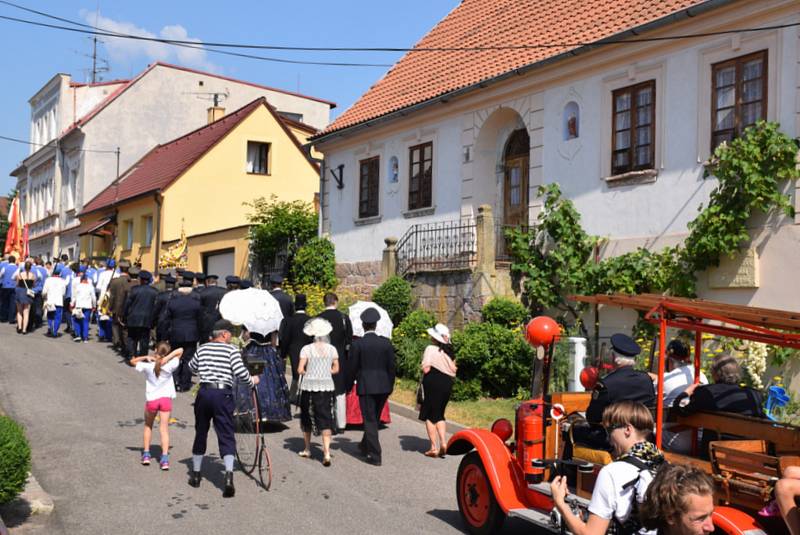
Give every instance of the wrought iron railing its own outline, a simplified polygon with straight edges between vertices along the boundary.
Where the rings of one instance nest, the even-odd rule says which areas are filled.
[[[506,237],[506,231],[514,229],[526,232],[529,230],[529,226],[515,225],[511,225],[495,224],[495,262],[505,262],[509,263],[513,260],[510,253],[509,241]]]
[[[397,255],[398,273],[403,274],[414,272],[460,269],[469,269],[474,266],[476,259],[477,242],[476,235],[476,224],[474,218],[464,218],[457,220],[419,224],[413,225],[397,243]]]

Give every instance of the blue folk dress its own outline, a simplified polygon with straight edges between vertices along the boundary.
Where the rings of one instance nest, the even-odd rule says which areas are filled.
[[[276,348],[269,343],[269,337],[265,337],[255,333],[251,333],[251,339],[242,351],[242,357],[245,364],[250,360],[260,360],[265,362],[264,370],[261,375],[257,390],[262,420],[272,422],[286,422],[292,419],[288,393],[288,387],[285,375],[285,363],[279,356]],[[237,412],[244,412],[252,409],[252,397],[249,392],[248,385],[237,381],[235,385],[235,396]]]

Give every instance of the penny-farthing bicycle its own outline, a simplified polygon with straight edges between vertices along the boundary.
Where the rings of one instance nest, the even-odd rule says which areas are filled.
[[[236,456],[239,466],[243,472],[257,479],[265,490],[269,490],[272,480],[272,464],[270,455],[264,439],[263,430],[264,421],[261,416],[257,388],[252,388],[249,394],[251,398],[249,403],[245,400],[237,400],[234,416],[236,448]],[[244,363],[251,375],[262,375],[265,365],[265,361],[252,359]]]

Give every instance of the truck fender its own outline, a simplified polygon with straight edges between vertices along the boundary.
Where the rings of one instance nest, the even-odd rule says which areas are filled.
[[[527,508],[525,497],[527,487],[524,476],[512,455],[507,445],[495,434],[483,429],[467,429],[458,432],[451,437],[448,443],[447,455],[463,455],[475,449],[479,455],[497,501],[503,511],[507,512],[512,509]]]
[[[725,506],[717,506],[713,513],[712,519],[715,527],[720,528],[726,535],[768,535],[758,524],[755,519],[739,509]]]

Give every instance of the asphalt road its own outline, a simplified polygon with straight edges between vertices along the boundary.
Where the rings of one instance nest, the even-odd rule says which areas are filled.
[[[232,499],[222,499],[222,464],[217,455],[216,435],[210,432],[208,454],[203,469],[204,480],[198,490],[186,485],[193,435],[192,396],[180,393],[173,413],[179,422],[171,427],[171,471],[162,473],[155,463],[147,468],[140,465],[144,379],[102,343],[77,344],[65,336],[53,341],[40,332],[18,336],[11,325],[0,325],[0,403],[6,412],[25,425],[33,452],[33,471],[42,486],[55,500],[55,512],[42,531],[49,534],[181,534],[274,533],[379,534],[463,533],[455,497],[455,479],[460,456],[429,460],[420,453],[429,447],[422,424],[394,414],[392,423],[379,434],[384,452],[381,468],[362,463],[356,448],[362,432],[353,429],[333,438],[333,465],[327,469],[321,465],[321,444],[316,444],[313,461],[299,458],[296,453],[303,446],[297,418],[286,428],[273,430],[267,437],[274,468],[273,488],[265,492],[240,471],[235,476],[237,495]],[[503,533],[532,533],[528,526],[509,522]]]

